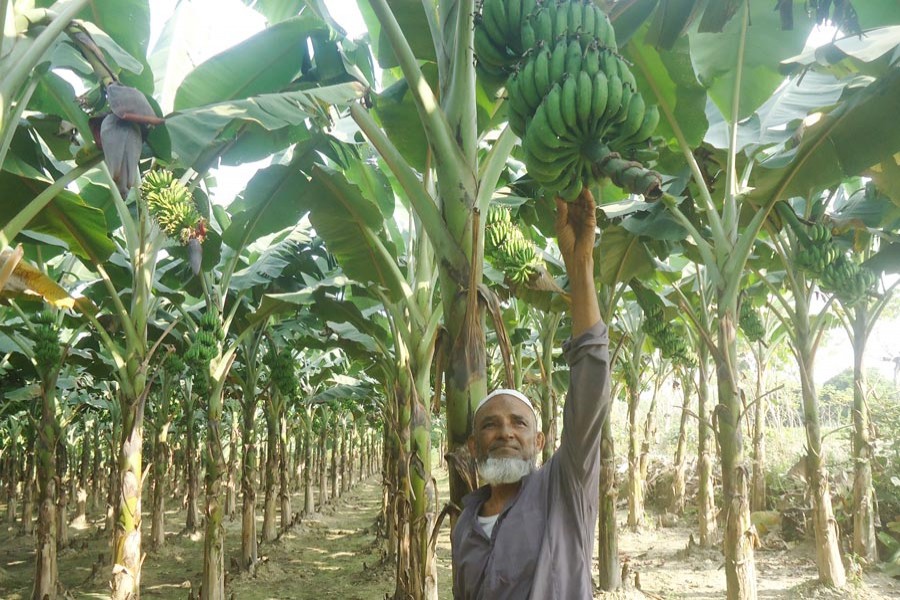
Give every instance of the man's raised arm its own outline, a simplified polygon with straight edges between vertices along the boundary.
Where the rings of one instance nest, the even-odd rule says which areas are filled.
[[[609,411],[609,377],[608,335],[606,325],[602,322],[594,280],[593,250],[596,237],[596,205],[590,192],[586,187],[576,202],[570,203],[557,199],[557,212],[556,227],[559,246],[569,278],[571,302],[572,338],[564,347],[566,359],[570,366],[570,385],[564,409],[560,454],[561,468],[572,475],[571,485],[591,485],[599,473],[599,446],[601,426]]]

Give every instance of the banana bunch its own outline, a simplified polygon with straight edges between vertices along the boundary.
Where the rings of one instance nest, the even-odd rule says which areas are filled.
[[[852,305],[864,299],[868,293],[877,283],[878,277],[872,270],[855,262],[846,256],[844,252],[833,240],[831,230],[822,223],[805,224],[800,222],[793,210],[786,202],[780,202],[775,205],[776,211],[792,229],[799,243],[800,248],[795,258],[798,267],[820,282],[822,290],[833,294],[846,305]]]
[[[39,375],[43,378],[54,368],[59,366],[61,355],[59,336],[53,315],[46,311],[40,311],[35,317],[34,321],[36,326],[33,333],[33,339],[34,345],[33,349],[35,361]]]
[[[533,243],[525,238],[521,230],[512,223],[510,211],[504,208],[495,206],[489,209],[485,226],[486,254],[494,265],[499,269],[515,284],[523,284],[530,280],[538,271],[543,262],[536,252]]]
[[[510,128],[521,138],[528,172],[545,189],[567,200],[574,200],[583,188],[608,177],[619,187],[653,198],[660,194],[660,176],[632,160],[622,158],[622,153],[638,159],[642,151],[649,150],[649,139],[659,123],[658,107],[646,105],[628,65],[617,52],[614,31],[606,15],[594,3],[587,0],[484,0],[476,18],[475,51],[481,70],[495,78],[509,75],[506,81]]]
[[[680,326],[669,321],[665,316],[662,303],[656,295],[650,292],[638,284],[633,284],[631,288],[635,291],[638,302],[644,314],[641,330],[648,336],[664,358],[672,360],[680,364],[691,364],[690,350],[685,340],[687,336]]]
[[[744,333],[749,342],[754,343],[762,339],[765,335],[765,328],[756,311],[749,300],[741,302],[739,317],[739,327]]]
[[[182,374],[186,367],[185,361],[175,352],[169,352],[166,357],[163,363],[163,370],[168,374],[176,377]]]
[[[145,202],[149,212],[162,231],[171,238],[178,240],[182,245],[187,245],[191,239],[202,238],[205,230],[189,189],[174,177],[173,172],[166,170],[155,170],[147,173],[141,184],[141,195]]]
[[[296,393],[298,383],[294,369],[294,362],[289,352],[277,352],[266,355],[266,364],[270,368],[271,380],[274,385],[283,396],[290,397]]]
[[[209,310],[201,316],[199,325],[191,345],[185,355],[184,360],[193,375],[195,387],[200,395],[204,395],[209,383],[208,378],[210,361],[218,355],[219,345],[224,339],[224,331],[221,325],[218,314],[215,310]]]

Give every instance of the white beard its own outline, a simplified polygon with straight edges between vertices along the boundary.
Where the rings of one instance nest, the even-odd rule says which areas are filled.
[[[499,458],[489,457],[477,463],[478,473],[483,483],[490,485],[508,484],[517,482],[536,469],[535,461],[529,461],[524,459],[511,457]]]

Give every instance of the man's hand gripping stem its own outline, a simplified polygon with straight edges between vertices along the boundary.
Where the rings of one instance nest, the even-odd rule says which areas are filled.
[[[596,207],[594,199],[588,188],[584,188],[576,202],[568,203],[556,197],[557,214],[556,227],[559,248],[569,276],[573,325],[572,336],[576,337],[601,320],[594,280],[594,268],[593,253],[596,236]]]

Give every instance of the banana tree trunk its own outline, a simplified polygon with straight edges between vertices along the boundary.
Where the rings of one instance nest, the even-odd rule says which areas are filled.
[[[653,393],[644,426],[639,462],[640,479],[642,487],[642,495],[644,483],[647,481],[649,462],[649,453],[651,445],[655,440],[656,432],[656,410],[658,395],[661,380],[658,375],[655,379]]]
[[[340,483],[339,487],[342,496],[349,488],[348,463],[348,446],[349,428],[343,423],[341,427],[340,446],[340,462],[339,466],[340,476]]]
[[[865,302],[860,302],[853,310],[852,321],[854,361],[853,440],[854,473],[853,494],[853,526],[852,549],[855,554],[870,564],[877,562],[877,552],[875,532],[875,499],[872,481],[872,453],[871,426],[866,395],[867,390],[863,360],[868,336],[868,310]]]
[[[76,513],[73,521],[82,524],[86,521],[87,513],[88,490],[91,460],[91,444],[89,440],[90,430],[85,423],[82,439],[81,458],[80,457],[79,473],[76,492]],[[97,448],[95,452],[100,451]]]
[[[7,472],[6,487],[7,493],[6,521],[9,527],[16,522],[17,507],[16,503],[17,499],[18,477],[17,478],[18,466],[18,442],[14,439],[10,444],[9,453],[6,460]]]
[[[185,530],[190,533],[197,531],[200,521],[198,500],[199,492],[199,458],[197,454],[197,443],[196,420],[194,416],[195,405],[192,401],[188,401],[186,415],[186,436],[185,457],[187,473],[186,481],[187,503],[186,521]]]
[[[318,445],[318,457],[317,461],[318,479],[318,502],[319,510],[323,509],[327,501],[326,480],[326,472],[325,468],[326,462],[326,449],[327,421],[323,419],[320,426]]]
[[[56,512],[57,526],[56,524],[57,534],[56,540],[57,546],[57,550],[61,550],[67,547],[69,543],[68,530],[68,516],[69,488],[67,474],[69,472],[68,465],[68,457],[69,455],[67,443],[59,430],[57,432],[57,469],[56,479],[57,487],[57,503]]]
[[[708,373],[709,357],[709,349],[701,343],[698,353],[697,389],[698,405],[698,470],[699,474],[698,505],[699,544],[704,547],[712,546],[717,542],[718,530],[715,513],[713,466],[711,447],[709,400],[709,377]]]
[[[242,471],[241,475],[242,505],[241,568],[246,569],[252,569],[258,561],[257,546],[257,534],[255,512],[257,493],[258,457],[255,430],[256,398],[249,384],[245,388],[241,398],[242,416]]]
[[[223,394],[223,386],[218,382],[211,386],[207,410],[207,441],[205,446],[204,459],[206,467],[206,492],[204,552],[201,600],[225,600],[224,582],[225,568],[224,542],[225,538],[223,497],[225,478],[227,471],[222,434]]]
[[[31,600],[57,599],[58,577],[57,550],[58,523],[57,518],[57,498],[59,483],[57,476],[56,445],[60,434],[56,414],[55,388],[56,384],[54,376],[51,381],[41,382],[41,420],[37,423],[38,429],[36,450],[37,462],[37,479],[39,494],[39,504],[36,541],[35,568]]]
[[[628,406],[628,464],[629,468],[628,481],[628,514],[627,523],[630,528],[635,529],[642,523],[644,516],[643,487],[640,468],[636,418],[637,410],[640,398],[639,393],[635,386],[628,385],[627,390]]]
[[[755,387],[756,391],[755,395],[756,401],[754,409],[753,444],[753,468],[751,492],[751,511],[757,511],[766,510],[766,487],[765,470],[766,456],[765,433],[765,418],[767,410],[767,403],[763,388],[765,365],[762,346],[762,341],[757,341],[754,354],[756,358],[757,374]]]
[[[412,496],[410,500],[410,570],[415,574],[411,596],[417,600],[437,600],[437,569],[436,558],[430,546],[430,536],[436,517],[434,510],[435,493],[431,476],[431,431],[430,414],[417,395],[412,400],[412,417],[410,423],[410,469],[408,474]]]
[[[93,458],[91,470],[89,502],[89,507],[92,511],[97,510],[100,506],[100,497],[103,487],[102,483],[103,477],[103,452],[101,447],[100,426],[98,421],[94,421],[92,429],[92,438]]]
[[[794,325],[797,345],[796,349],[800,372],[802,400],[807,442],[807,476],[813,504],[813,525],[816,542],[816,559],[820,580],[827,585],[839,588],[846,586],[846,575],[840,554],[838,530],[831,501],[828,478],[823,456],[818,401],[813,378],[814,354],[812,334],[809,327],[808,306],[803,298],[795,297],[797,309]]]
[[[279,498],[281,514],[281,531],[286,531],[292,526],[292,513],[290,489],[290,475],[287,426],[283,413],[282,412],[279,427],[280,432],[278,437],[279,447]]]
[[[23,492],[21,522],[22,524],[22,532],[26,535],[31,535],[34,530],[33,513],[34,515],[35,457],[34,449],[35,441],[35,434],[30,426],[26,436],[26,449],[27,455],[23,477]]]
[[[314,505],[312,483],[312,473],[313,469],[312,452],[312,418],[310,414],[309,420],[304,423],[303,460],[302,472],[304,501],[303,508],[303,516],[308,516],[314,512]]]
[[[618,558],[617,539],[616,505],[618,493],[616,483],[616,471],[614,445],[610,420],[606,419],[603,424],[601,438],[600,457],[601,463],[599,484],[598,537],[598,548],[599,586],[601,590],[611,592],[622,588],[621,572]]]
[[[239,443],[239,416],[237,411],[233,410],[231,414],[231,425],[229,439],[229,449],[227,461],[226,497],[225,504],[225,515],[231,520],[233,520],[236,512],[237,496],[237,458]]]
[[[275,490],[278,467],[278,447],[279,441],[278,418],[271,406],[266,406],[267,439],[266,448],[264,513],[262,536],[262,541],[273,541],[277,538],[276,517],[276,494]]]
[[[144,408],[143,397],[128,399],[123,394],[121,412],[123,422],[122,439],[119,456],[118,484],[118,504],[114,534],[114,562],[111,585],[111,600],[136,600],[140,598],[141,557],[141,501],[143,481],[142,460],[143,426],[143,414]]]
[[[689,405],[692,391],[691,378],[687,373],[681,379],[681,384],[683,395],[683,401],[674,461],[672,487],[672,496],[669,511],[677,515],[683,514],[685,498],[686,444],[686,436],[689,413]]]
[[[331,451],[330,469],[331,487],[331,499],[333,503],[339,497],[338,474],[338,461],[340,441],[340,428],[336,411],[332,422],[333,440]]]
[[[736,302],[728,303],[720,297],[718,306],[717,345],[720,355],[716,362],[717,375],[718,403],[716,410],[721,457],[723,486],[723,500],[725,504],[725,528],[723,540],[727,594],[728,600],[754,600],[757,596],[753,538],[750,534],[752,525],[750,520],[748,471],[745,462],[741,422],[742,406],[737,385]]]

